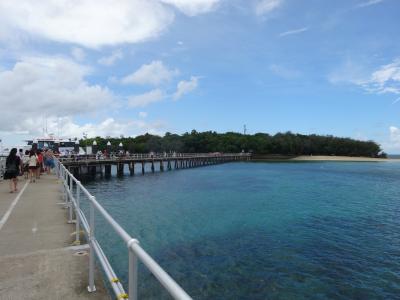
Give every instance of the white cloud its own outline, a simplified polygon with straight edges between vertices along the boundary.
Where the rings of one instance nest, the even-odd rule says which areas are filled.
[[[280,65],[274,64],[270,66],[269,69],[271,71],[278,76],[283,78],[286,79],[293,79],[297,78],[301,76],[301,74],[299,71],[282,66]]]
[[[281,6],[283,2],[283,0],[260,0],[256,2],[255,7],[255,11],[256,15],[261,16],[267,15]]]
[[[365,2],[364,2],[357,5],[358,8],[368,7],[369,6],[378,4],[383,2],[385,0],[370,0]]]
[[[198,77],[196,77],[192,76],[189,81],[180,81],[177,86],[177,90],[174,94],[172,99],[176,100],[180,99],[183,95],[188,93],[194,90],[198,87]]]
[[[146,118],[148,115],[148,113],[146,112],[141,111],[140,113],[139,111],[139,117],[142,118]]]
[[[74,59],[78,61],[83,61],[85,59],[86,55],[85,51],[82,49],[78,47],[73,47],[71,50],[71,54]]]
[[[395,126],[390,126],[389,129],[389,136],[387,140],[382,143],[382,146],[385,152],[398,154],[399,152],[400,154],[400,128],[399,128]]]
[[[302,33],[306,31],[308,31],[308,27],[304,27],[302,28],[296,29],[283,32],[279,34],[280,37],[284,37],[290,35],[292,35]]]
[[[349,83],[360,87],[369,93],[382,94],[391,94],[400,95],[400,58],[396,58],[392,63],[380,66],[374,71],[366,71],[362,64],[356,64],[349,60],[346,63],[335,70],[329,75],[329,81],[334,84]]]
[[[125,84],[137,84],[148,85],[146,84],[157,86],[165,82],[169,82],[173,77],[179,74],[179,72],[176,68],[175,70],[169,69],[164,65],[162,61],[154,61],[149,64],[142,65],[137,71],[123,78],[121,82]]]
[[[16,1],[0,1],[0,27],[3,32],[2,36],[7,36],[9,32],[20,32],[50,40],[77,44],[91,48],[96,48],[106,45],[114,45],[124,43],[137,43],[156,37],[172,23],[174,19],[173,11],[158,1],[152,0],[119,0],[117,4],[112,0],[106,0],[102,1],[90,0],[71,1],[67,0],[54,1],[46,0],[36,1],[24,0]]]
[[[41,127],[39,119],[44,116],[51,117],[61,116],[60,117],[91,113],[105,107],[110,107],[116,99],[107,88],[97,85],[89,84],[84,78],[90,74],[90,68],[78,64],[68,59],[56,57],[26,57],[18,61],[11,69],[0,71],[0,104],[3,111],[7,110],[7,113],[2,113],[0,120],[0,128],[4,131],[18,131],[31,130],[34,128]]]
[[[162,121],[158,120],[152,121],[125,119],[118,121],[111,117],[109,117],[99,121],[91,121],[83,124],[79,124],[71,117],[65,117],[59,118],[51,117],[47,119],[48,133],[67,138],[82,138],[84,133],[86,133],[88,137],[105,136],[118,137],[121,135],[128,136],[134,136],[147,133],[161,135],[165,133],[166,124]],[[22,140],[30,139],[33,137],[43,135],[43,130],[41,124],[43,124],[43,119],[35,118],[28,118],[19,122],[24,124],[20,125],[28,130],[10,132],[0,130],[3,140],[3,145],[10,146],[21,145]]]
[[[390,126],[389,128],[390,134],[390,138],[392,142],[394,142],[400,146],[400,129],[394,126]]]
[[[391,63],[380,67],[375,71],[372,74],[369,79],[360,82],[360,85],[369,92],[381,94],[387,93],[400,94],[400,58],[397,58]]]
[[[75,122],[72,117],[65,117],[61,118],[50,118],[47,120],[48,126],[48,132],[58,135],[59,132],[61,136],[71,138],[76,137],[81,138],[84,131],[89,137],[104,136],[110,136],[114,137],[122,135],[127,136],[132,136],[148,132],[153,133],[159,133],[164,126],[163,122],[159,121],[149,122],[142,120],[123,120],[120,122],[111,117],[109,117],[99,122],[87,122],[80,125]],[[29,132],[31,136],[40,135],[41,132],[33,122],[30,119],[27,124],[31,126]]]
[[[193,16],[211,11],[215,9],[220,1],[221,0],[165,0],[161,0],[161,2],[172,5],[174,6],[185,14],[189,16]]]
[[[110,66],[114,64],[117,60],[119,60],[123,58],[123,52],[120,50],[114,50],[110,56],[101,57],[98,61],[98,63],[106,66]]]
[[[162,101],[165,97],[164,93],[159,89],[156,89],[149,92],[143,94],[131,96],[128,99],[128,103],[130,107],[143,107],[149,105],[149,104]]]
[[[84,131],[89,137],[102,136],[112,136],[129,135],[131,132],[132,121],[125,121],[121,123],[117,122],[114,118],[107,118],[99,123],[88,122],[84,124],[80,125],[74,122],[71,117],[64,117],[66,118],[54,119],[51,120],[49,129],[53,132],[59,131],[62,136],[69,137],[82,137]]]

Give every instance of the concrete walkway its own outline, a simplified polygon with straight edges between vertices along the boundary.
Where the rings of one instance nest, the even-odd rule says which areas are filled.
[[[61,202],[59,187],[55,176],[44,175],[35,183],[28,183],[20,178],[18,193],[8,193],[8,182],[0,182],[0,299],[111,299],[105,289],[100,272],[96,276],[96,293],[87,293],[88,264],[87,245],[71,247],[73,239],[71,235],[75,227],[66,223],[67,217],[67,210],[57,203]]]

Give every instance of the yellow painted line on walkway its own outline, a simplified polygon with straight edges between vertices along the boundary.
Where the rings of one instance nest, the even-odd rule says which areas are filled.
[[[19,200],[23,193],[27,187],[29,183],[27,180],[25,184],[18,194],[14,200],[10,205],[10,206],[0,221],[0,231],[4,225],[7,221],[12,212]]]

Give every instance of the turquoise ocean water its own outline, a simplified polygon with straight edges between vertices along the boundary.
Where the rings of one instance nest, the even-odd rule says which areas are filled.
[[[194,299],[400,299],[400,163],[301,162],[297,163],[236,163],[159,173],[98,180],[85,184],[98,200],[131,235],[139,239],[143,247]],[[122,241],[115,236],[112,229],[97,216],[97,236],[118,275],[127,282],[127,253]],[[143,299],[168,299],[168,295],[151,275],[141,266],[139,277],[139,296]]]

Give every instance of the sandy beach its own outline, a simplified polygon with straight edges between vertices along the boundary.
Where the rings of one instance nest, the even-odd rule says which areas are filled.
[[[255,155],[252,159],[252,161],[332,161],[365,162],[400,162],[400,159],[394,158],[381,158],[361,157],[339,156],[328,156],[318,155],[312,156],[306,155],[296,156],[274,155]]]
[[[291,158],[288,160],[301,161],[339,161],[370,162],[389,162],[395,161],[400,162],[400,159],[390,159],[380,158],[360,157],[359,157],[337,156],[296,156],[298,157]]]

